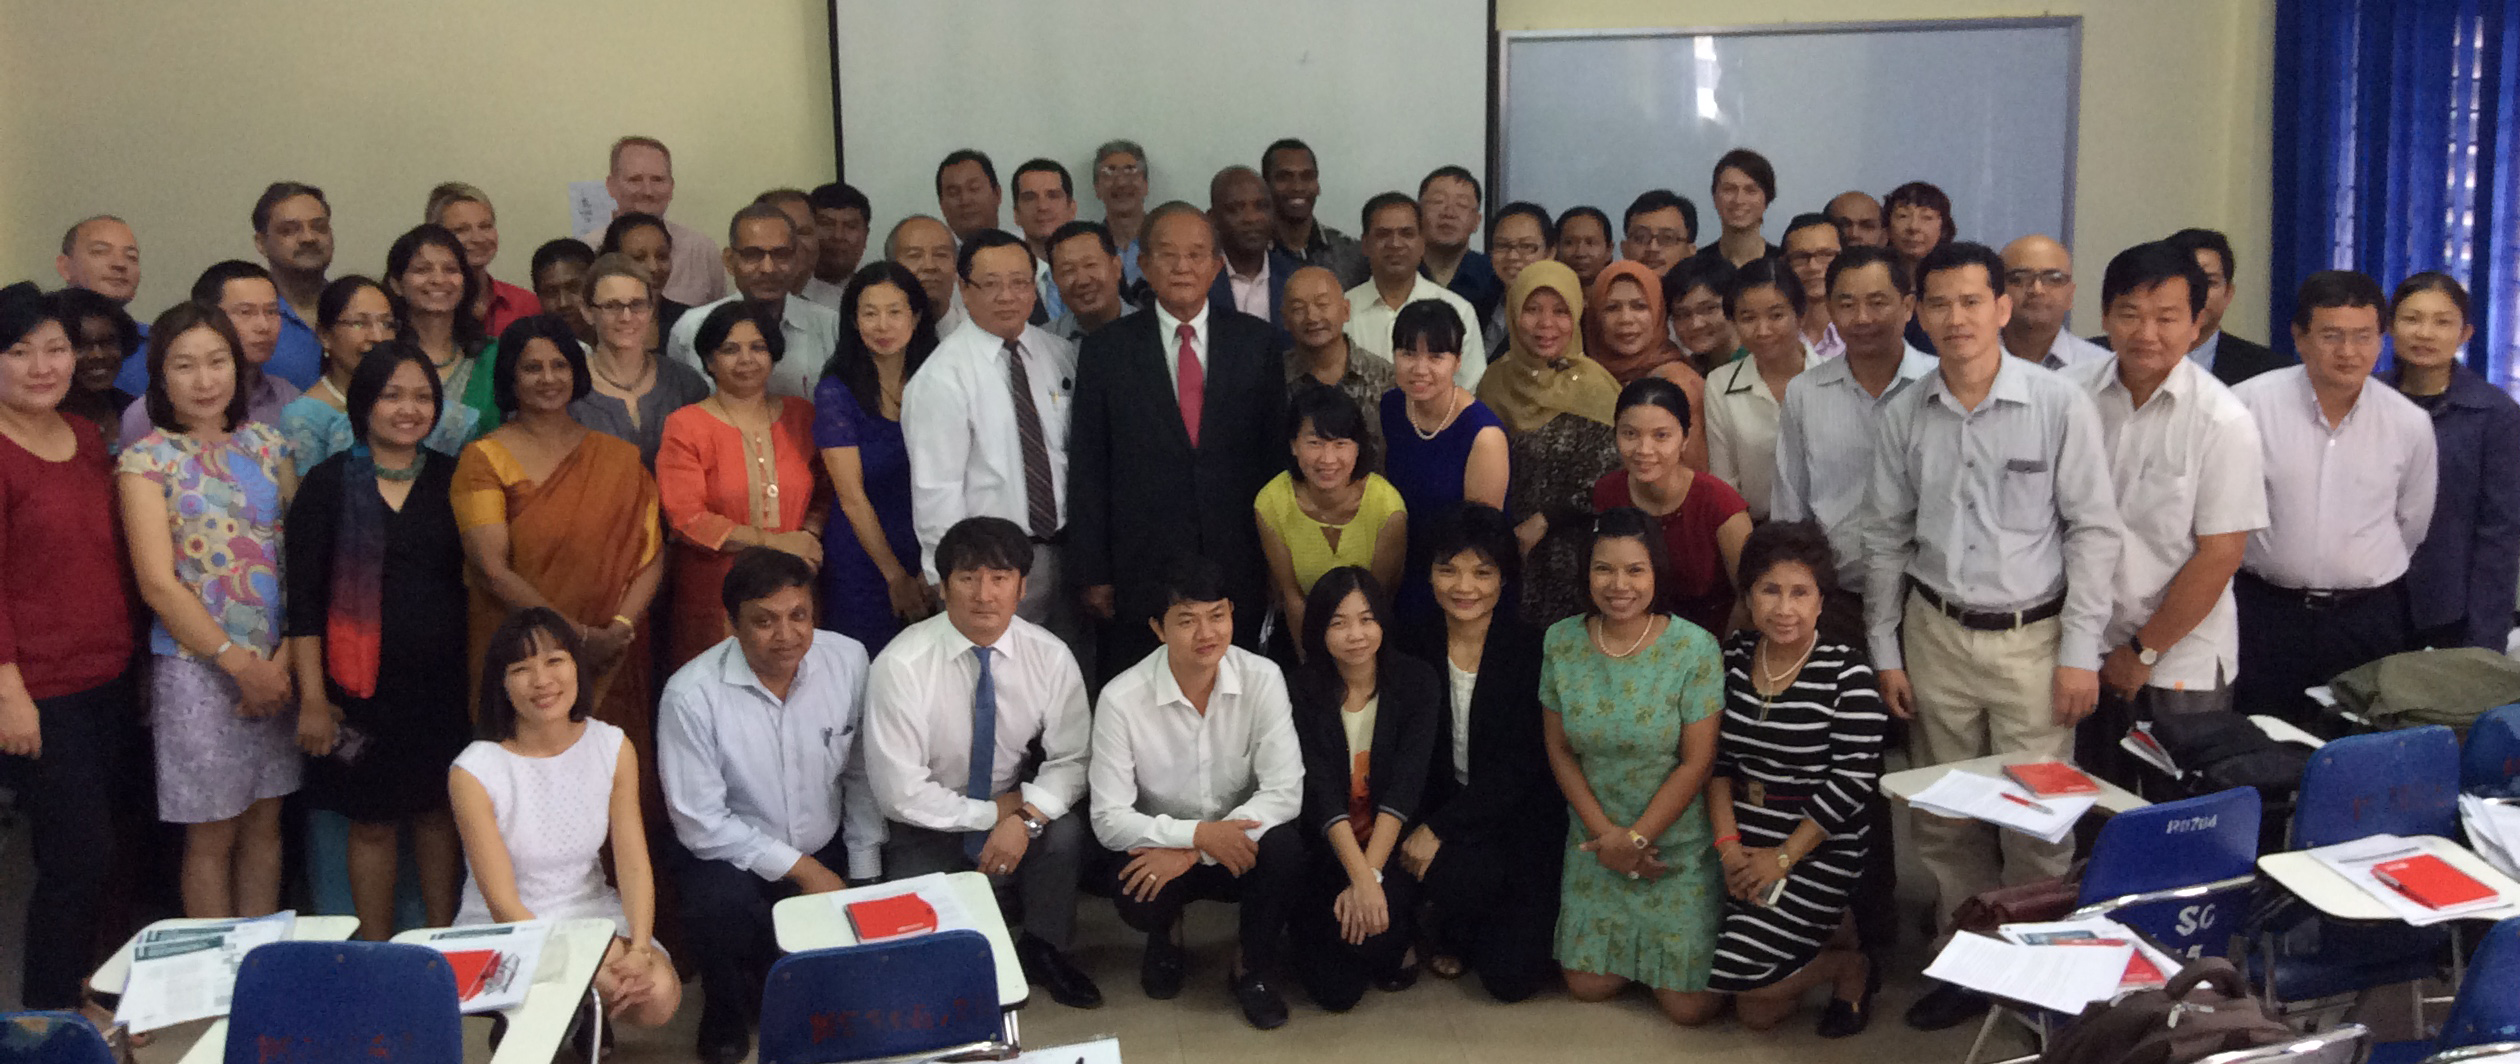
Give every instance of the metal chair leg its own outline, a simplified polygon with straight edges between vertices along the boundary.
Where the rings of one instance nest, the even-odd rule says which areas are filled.
[[[2001,1008],[1990,1006],[1977,1034],[1960,1064],[1976,1064],[1980,1053],[1992,1035],[2003,1013]]]

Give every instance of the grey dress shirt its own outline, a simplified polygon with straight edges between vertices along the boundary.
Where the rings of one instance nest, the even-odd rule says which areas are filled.
[[[2098,413],[2087,393],[2060,374],[2005,354],[1987,395],[1974,411],[1960,407],[1937,372],[1886,403],[1875,435],[1873,471],[1863,534],[1866,563],[1866,625],[1876,668],[1904,668],[1899,636],[1906,580],[1912,578],[1955,606],[1998,613],[2038,606],[2064,592],[2058,665],[2096,670],[2113,599],[2111,576],[2119,561],[2122,535]]]
[[[1907,347],[1890,383],[1878,397],[1866,393],[1843,358],[1822,359],[1789,382],[1779,415],[1775,453],[1776,471],[1769,499],[1771,521],[1815,520],[1829,536],[1842,589],[1860,593],[1864,587],[1861,533],[1864,501],[1872,473],[1873,432],[1884,406],[1916,381],[1935,372],[1937,360],[1911,346]]]

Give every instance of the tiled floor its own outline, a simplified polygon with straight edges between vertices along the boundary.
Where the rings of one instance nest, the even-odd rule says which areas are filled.
[[[1957,1060],[1975,1026],[1928,1034],[1907,1030],[1898,1014],[1921,989],[1914,975],[1925,961],[1916,942],[1882,994],[1872,1030],[1856,1038],[1829,1042],[1809,1033],[1817,1014],[1809,1010],[1778,1031],[1755,1035],[1728,1021],[1695,1031],[1676,1028],[1641,994],[1602,1004],[1583,1004],[1556,993],[1511,1006],[1493,1003],[1470,981],[1455,983],[1429,978],[1399,995],[1374,992],[1350,1014],[1332,1015],[1313,1007],[1290,985],[1293,1020],[1275,1032],[1255,1032],[1244,1023],[1223,986],[1232,933],[1230,909],[1211,905],[1193,908],[1188,935],[1192,945],[1191,983],[1171,1002],[1149,1001],[1136,985],[1140,938],[1121,925],[1108,902],[1086,897],[1081,915],[1079,960],[1103,988],[1107,1005],[1091,1012],[1067,1009],[1040,998],[1022,1013],[1024,1041],[1039,1048],[1116,1035],[1129,1064],[1272,1064],[1338,1059],[1394,1064],[1569,1064],[1653,1053],[1652,1059],[1721,1061],[1725,1064],[1856,1064]],[[18,957],[29,874],[23,830],[0,830],[0,1008],[17,1001]],[[654,1031],[623,1030],[612,1064],[645,1064],[691,1060],[699,987],[686,987],[686,1005],[670,1027]],[[143,1064],[173,1064],[198,1033],[178,1027],[138,1054]],[[480,1061],[486,1023],[468,1025]]]

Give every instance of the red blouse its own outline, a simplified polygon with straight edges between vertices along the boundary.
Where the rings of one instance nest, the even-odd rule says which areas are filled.
[[[1658,518],[1677,586],[1663,596],[1672,604],[1673,612],[1721,638],[1728,628],[1736,597],[1715,532],[1734,515],[1746,512],[1746,502],[1732,486],[1711,475],[1697,472],[1679,507]],[[1635,504],[1630,491],[1627,472],[1622,468],[1605,475],[1595,486],[1592,503],[1596,512]]]
[[[30,696],[42,700],[102,686],[126,672],[133,652],[133,585],[118,514],[111,460],[101,436],[74,420],[77,448],[71,459],[48,462],[0,434],[0,600],[0,663],[16,663]]]

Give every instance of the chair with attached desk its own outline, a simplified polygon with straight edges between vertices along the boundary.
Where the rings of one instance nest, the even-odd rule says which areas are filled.
[[[2216,1054],[2201,1058],[2194,1064],[2356,1064],[2369,1038],[2369,1030],[2361,1024],[2344,1024],[2337,1027],[2291,1041]]]
[[[29,1011],[0,1014],[0,1064],[117,1064],[117,1058],[104,1038],[89,1021],[77,1013],[66,1011]]]
[[[2520,703],[2495,708],[2480,716],[2470,728],[2461,755],[2460,790],[2471,792],[2484,788],[2505,788],[2520,776]]]
[[[225,1059],[229,1064],[332,1064],[352,1060],[369,1064],[444,1064],[462,1059],[463,1045],[459,999],[451,968],[443,954],[429,947],[399,943],[290,941],[262,945],[246,955],[240,967],[226,1032]]]
[[[808,950],[787,955],[773,965],[762,994],[758,1064],[834,1064],[908,1057],[931,1059],[947,1056],[1013,1057],[1015,1048],[1007,1037],[990,942],[979,930],[949,930],[852,946]]]
[[[2385,1043],[2375,1046],[2367,1064],[2407,1064],[2436,1059],[2449,1052],[2520,1040],[2520,918],[2502,920],[2489,931],[2467,967],[2442,1030],[2436,1038]]]
[[[2290,846],[2304,850],[2380,835],[2459,837],[2457,789],[2460,755],[2457,739],[2448,727],[2434,725],[2336,738],[2315,752],[2304,772],[2291,825]],[[2341,922],[2313,913],[2303,915],[2280,899],[2253,918],[2251,932],[2261,947],[2251,958],[2250,973],[2271,1006],[2283,1011],[2292,1003],[2335,998],[2383,986],[2415,982],[2433,975],[2452,940],[2449,926],[2411,928],[2399,923],[2371,924]],[[2291,949],[2285,942],[2304,934],[2316,935],[2315,947]]]
[[[2254,870],[2261,809],[2255,789],[2235,788],[2207,795],[2131,810],[2114,816],[2102,826],[2078,890],[2079,905],[2069,919],[2104,916],[2122,923],[2173,955],[2184,958],[2226,954],[2241,911],[2256,882]],[[1972,1064],[2005,1015],[2030,1027],[2040,1039],[2069,1017],[2000,1004],[1989,1011],[1963,1064]]]

